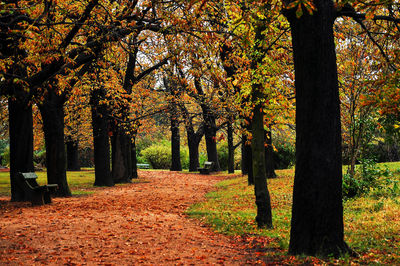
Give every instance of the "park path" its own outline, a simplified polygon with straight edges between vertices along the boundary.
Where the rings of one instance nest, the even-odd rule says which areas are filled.
[[[241,244],[226,236],[217,234],[197,220],[188,218],[184,212],[191,204],[203,200],[206,192],[212,190],[214,184],[227,177],[220,176],[192,174],[163,171],[140,171],[139,176],[149,182],[100,189],[94,194],[82,197],[56,198],[51,205],[31,207],[29,203],[10,203],[8,198],[0,198],[0,264],[23,265],[131,265],[188,265],[211,264],[241,265],[252,262],[247,260],[250,256]]]

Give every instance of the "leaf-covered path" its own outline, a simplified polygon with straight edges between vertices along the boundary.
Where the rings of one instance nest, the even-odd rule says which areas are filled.
[[[190,205],[203,199],[206,192],[212,189],[214,184],[225,177],[185,174],[166,171],[141,171],[140,176],[150,182],[101,189],[92,195],[80,197],[64,198],[56,198],[50,206],[31,207],[29,203],[10,203],[8,198],[0,198],[0,264],[10,264],[37,265],[46,264],[93,265],[97,264],[118,265],[132,265],[142,263],[146,265],[213,264],[245,264],[249,256],[244,247],[230,238],[213,232],[197,220],[189,219],[184,212]]]

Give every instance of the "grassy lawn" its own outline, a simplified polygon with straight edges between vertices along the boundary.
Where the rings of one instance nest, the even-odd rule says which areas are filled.
[[[247,185],[247,176],[223,181],[217,185],[217,190],[208,194],[206,202],[197,204],[191,207],[187,214],[197,218],[202,219],[217,231],[228,235],[239,236],[247,241],[251,247],[256,247],[263,252],[256,252],[260,256],[275,257],[277,262],[300,263],[325,263],[326,261],[313,258],[306,258],[287,256],[286,253],[288,248],[290,231],[291,207],[294,169],[276,171],[279,177],[268,181],[269,190],[271,194],[274,229],[270,230],[264,230],[258,229],[254,221],[256,213],[253,187]],[[331,259],[328,263],[341,264],[359,263],[364,264],[392,264],[400,265],[400,256],[399,252],[400,242],[400,196],[388,197],[379,197],[371,195],[344,201],[345,240],[354,250],[360,254],[360,258],[343,258],[339,260]],[[386,163],[387,167],[394,173],[392,179],[400,181],[400,163]]]
[[[67,171],[67,180],[71,191],[73,196],[92,194],[97,190],[102,189],[93,186],[95,178],[94,173],[94,169],[87,168],[82,171]],[[10,196],[10,181],[9,172],[0,172],[0,196]],[[45,171],[39,171],[35,173],[38,175],[37,183],[38,181],[39,185],[47,184],[47,179]],[[137,180],[132,180],[132,182],[144,182],[144,180],[139,179]],[[116,184],[119,185],[124,185],[122,184]]]

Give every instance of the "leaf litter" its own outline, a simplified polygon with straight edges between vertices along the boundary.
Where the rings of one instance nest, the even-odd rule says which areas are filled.
[[[149,182],[130,184],[103,189],[85,197],[55,198],[50,205],[31,207],[29,203],[20,203],[10,202],[8,198],[0,198],[0,264],[21,265],[130,265],[138,264],[153,265],[223,264],[228,265],[258,264],[257,258],[237,239],[216,233],[196,219],[190,219],[184,213],[190,205],[203,200],[206,193],[213,189],[215,184],[228,177],[222,176],[192,174],[166,171],[140,171],[139,176]]]

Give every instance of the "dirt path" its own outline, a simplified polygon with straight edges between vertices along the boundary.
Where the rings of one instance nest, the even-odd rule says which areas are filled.
[[[213,188],[214,184],[224,177],[211,176],[153,171],[142,171],[139,175],[150,182],[103,189],[93,195],[63,199],[55,199],[52,205],[36,207],[30,207],[28,203],[9,203],[7,198],[0,199],[0,264],[10,264],[37,265],[46,264],[61,265],[65,264],[72,265],[135,265],[141,263],[148,265],[162,265],[215,264],[238,265],[246,264],[248,256],[243,248],[228,237],[214,233],[198,221],[186,217],[184,212],[190,205],[203,199],[206,192]]]

